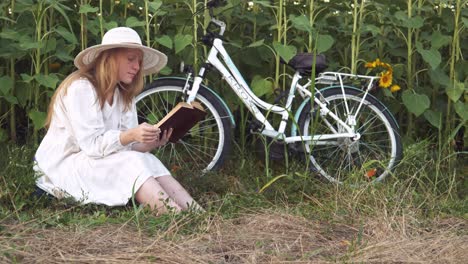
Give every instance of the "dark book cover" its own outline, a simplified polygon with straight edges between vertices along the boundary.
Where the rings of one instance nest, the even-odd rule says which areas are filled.
[[[162,134],[166,130],[173,129],[169,142],[176,143],[180,139],[194,126],[199,122],[205,118],[206,114],[201,105],[197,102],[193,102],[189,104],[185,102],[181,102],[176,105],[165,117],[158,122],[155,126],[160,128]]]

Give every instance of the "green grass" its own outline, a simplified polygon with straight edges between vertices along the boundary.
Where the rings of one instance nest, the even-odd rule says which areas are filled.
[[[209,173],[202,177],[187,175],[179,179],[194,197],[211,210],[216,210],[229,216],[239,208],[291,206],[300,208],[305,205],[310,206],[304,212],[319,211],[325,216],[343,212],[348,215],[356,211],[371,215],[383,208],[400,211],[407,207],[415,208],[425,215],[437,215],[441,213],[459,216],[466,216],[467,212],[464,206],[466,202],[467,180],[464,174],[466,157],[461,155],[451,160],[451,168],[446,161],[439,164],[440,171],[435,171],[437,163],[430,142],[422,141],[406,147],[403,161],[392,177],[382,184],[368,185],[359,187],[337,186],[318,178],[305,174],[299,162],[290,162],[290,168],[285,168],[283,162],[277,161],[269,168],[264,167],[263,159],[253,155],[244,156],[246,160],[232,160],[219,171]],[[31,220],[27,216],[39,215],[42,210],[64,210],[73,209],[62,223],[79,221],[80,216],[98,223],[105,217],[107,220],[132,217],[134,213],[132,206],[110,208],[104,206],[92,205],[80,206],[70,201],[59,201],[55,199],[37,199],[31,195],[35,188],[32,164],[35,149],[30,146],[7,145],[1,149],[0,171],[2,171],[0,205],[1,218],[11,218],[21,222]],[[257,193],[269,180],[265,172],[268,168],[270,176],[286,175],[273,183],[261,193]]]
[[[330,252],[317,249],[290,255],[273,250],[270,246],[261,246],[279,237],[260,239],[253,244],[245,240],[246,245],[254,245],[255,252],[264,247],[267,259],[297,260],[302,257],[308,260],[319,258],[329,261],[349,261],[369,253],[367,246],[375,237],[369,235],[371,225],[385,226],[397,234],[410,233],[416,237],[428,230],[436,230],[443,219],[456,219],[455,222],[466,224],[468,216],[466,191],[467,181],[464,174],[466,157],[458,156],[440,161],[434,159],[433,147],[428,140],[406,146],[404,160],[392,177],[383,183],[356,187],[334,185],[317,178],[306,176],[301,170],[299,162],[290,162],[288,168],[278,161],[268,168],[263,167],[262,158],[245,154],[245,160],[232,160],[218,172],[212,172],[202,177],[187,176],[179,178],[182,183],[208,211],[201,214],[186,213],[156,217],[154,213],[146,209],[135,211],[131,205],[113,208],[97,205],[81,205],[68,201],[32,197],[34,178],[32,167],[34,147],[10,145],[1,148],[0,172],[2,170],[0,205],[0,239],[9,247],[0,249],[8,261],[13,261],[15,256],[30,259],[27,249],[12,250],[20,245],[13,241],[24,239],[31,233],[35,234],[41,230],[70,233],[80,230],[90,232],[115,226],[117,230],[135,230],[140,238],[156,237],[172,243],[181,243],[189,238],[212,236],[212,228],[224,225],[234,225],[238,228],[247,228],[241,223],[256,218],[267,219],[259,222],[278,221],[277,225],[289,223],[283,219],[298,221],[298,226],[304,225],[301,219],[310,223],[325,223],[320,229],[321,235],[333,237],[342,234],[335,229],[348,227],[342,242],[336,241],[339,245],[345,243],[346,250],[337,251],[337,256],[330,256]],[[272,179],[265,179],[266,175],[274,176],[286,174],[259,193],[259,189]],[[463,241],[468,236],[465,228],[453,228]],[[279,230],[273,228],[265,233],[273,234]],[[255,229],[248,232],[259,232]]]

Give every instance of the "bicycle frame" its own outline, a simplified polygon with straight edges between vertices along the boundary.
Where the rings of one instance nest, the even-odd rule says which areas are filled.
[[[214,66],[221,74],[228,84],[258,121],[262,123],[264,127],[260,133],[266,136],[282,140],[286,143],[290,143],[302,141],[312,141],[316,144],[334,144],[327,140],[341,138],[348,138],[359,139],[360,135],[354,131],[355,117],[361,108],[362,102],[355,113],[351,114],[346,103],[346,107],[348,115],[346,122],[342,120],[327,108],[327,104],[321,101],[312,94],[307,88],[311,85],[311,81],[304,85],[300,85],[299,80],[303,77],[297,72],[294,74],[287,98],[286,103],[284,107],[271,104],[262,100],[254,94],[231,59],[224,47],[221,39],[215,37],[206,62]],[[344,128],[345,132],[341,133],[330,127],[334,133],[309,136],[286,136],[284,133],[287,125],[296,91],[297,89],[303,98],[313,98],[315,103],[319,106],[321,115],[328,115],[337,122]],[[342,76],[349,76],[369,79],[369,84],[365,92],[364,99],[371,87],[373,80],[379,77],[346,74],[331,72],[326,72],[316,79],[316,81],[325,81],[330,80],[333,75],[339,79],[344,94]],[[190,102],[194,100],[204,76],[205,68],[201,67],[198,75],[194,79],[193,86],[187,91],[188,95],[187,102]],[[278,129],[275,129],[266,118],[260,109],[276,114],[281,115],[281,121]],[[215,22],[225,24],[219,21]],[[220,55],[221,59],[217,56]]]

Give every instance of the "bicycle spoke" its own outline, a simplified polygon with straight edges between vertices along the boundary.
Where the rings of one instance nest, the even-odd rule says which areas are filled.
[[[195,101],[201,104],[207,114],[204,120],[202,120],[192,128],[176,143],[171,143],[161,147],[153,152],[163,161],[171,167],[174,173],[180,168],[198,175],[217,166],[223,161],[225,154],[230,149],[230,142],[226,139],[230,138],[231,132],[227,125],[230,118],[221,101],[207,89],[200,87],[198,93],[195,97]],[[183,89],[185,86],[185,81],[172,79],[168,80],[156,80],[151,87],[146,88],[136,99],[138,116],[139,122],[145,122],[152,123],[162,119],[169,112],[179,103],[183,101]]]
[[[381,179],[387,175],[394,163],[393,152],[396,145],[397,148],[395,129],[391,122],[389,112],[372,103],[377,101],[370,95],[363,99],[361,93],[353,89],[347,90],[344,96],[341,87],[324,90],[322,95],[327,103],[327,109],[345,123],[351,125],[351,121],[355,121],[354,130],[361,135],[358,139],[347,138],[340,138],[329,141],[325,140],[305,145],[311,155],[310,160],[317,171],[331,181],[341,183],[348,180],[365,180],[361,178],[348,177],[363,168],[363,164],[374,164],[371,162],[378,162],[378,166],[371,165],[374,169],[378,169],[374,179]],[[311,114],[306,114],[307,119],[301,118],[301,130],[307,136],[309,132],[316,136],[342,133],[346,131],[337,121],[330,116],[319,116],[316,122],[312,122],[320,113],[319,108]]]
[[[200,139],[204,141],[206,141],[204,140],[212,142],[216,143],[220,141],[219,140],[218,138],[211,138],[203,136],[197,135],[192,135],[191,138],[196,139]]]
[[[196,155],[196,153],[189,148],[191,146],[188,144],[182,143],[183,147],[185,148],[186,152],[193,161],[194,161],[192,165],[191,163],[191,166],[197,166],[199,164],[204,164],[204,160],[201,157],[201,155]],[[200,162],[197,162],[198,161]]]

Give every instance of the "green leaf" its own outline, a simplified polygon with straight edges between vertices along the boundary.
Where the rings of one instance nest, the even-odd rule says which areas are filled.
[[[430,65],[432,69],[436,69],[438,67],[442,60],[441,55],[438,50],[433,49],[429,50],[425,50],[420,47],[417,47],[418,54],[419,52],[423,58],[424,61],[430,64]]]
[[[389,97],[394,99],[395,98],[394,95],[390,90],[391,89],[381,89],[381,90],[386,97]]]
[[[260,39],[262,40],[259,40],[255,42],[254,42],[247,46],[249,48],[262,46],[264,43],[264,39]]]
[[[312,31],[312,27],[311,27],[309,19],[305,16],[303,15],[295,16],[291,15],[290,17],[290,21],[291,21],[293,26],[299,30],[311,33]]]
[[[442,125],[442,113],[437,111],[438,112],[431,110],[426,110],[428,111],[424,112],[424,116],[429,123],[435,127],[439,129],[441,129]]]
[[[0,20],[3,20],[11,22],[12,24],[16,23],[16,21],[10,18],[4,16],[0,16]]]
[[[73,9],[64,4],[62,4],[58,1],[53,1],[51,5],[53,9],[60,13],[67,23],[69,27],[69,29],[72,33],[73,35],[73,28],[71,24],[70,20],[65,11],[73,11]]]
[[[52,38],[47,39],[45,48],[44,53],[48,53],[54,51],[58,50],[57,49],[57,42],[56,38],[50,37]]]
[[[274,49],[277,53],[286,63],[296,55],[297,51],[296,47],[295,46],[285,45],[282,44],[277,42],[274,42],[273,45]]]
[[[449,36],[444,35],[439,31],[434,31],[431,38],[431,47],[436,50],[451,43],[451,37]]]
[[[193,36],[191,35],[185,35],[177,34],[174,38],[174,42],[175,52],[176,54],[183,50],[185,47],[192,43]]]
[[[6,28],[4,28],[0,34],[0,37],[6,39],[15,40],[19,40],[21,35],[20,34],[20,33],[14,30]]]
[[[422,17],[418,16],[417,16],[410,18],[409,19],[407,13],[402,11],[399,11],[395,13],[394,16],[396,18],[402,22],[402,26],[409,28],[421,28],[424,24],[424,20]]]
[[[159,72],[160,75],[167,76],[171,74],[172,74],[172,69],[170,67],[166,66]]]
[[[138,20],[138,18],[131,16],[132,17],[128,17],[125,24],[128,27],[132,27],[130,28],[144,26],[146,22]]]
[[[17,82],[15,88],[15,94],[19,104],[21,107],[25,107],[29,102],[31,94],[31,85],[27,83],[23,82]]]
[[[363,25],[362,30],[364,32],[371,32],[373,36],[375,36],[381,34],[381,29],[378,27],[374,25]]]
[[[31,0],[27,1],[15,1],[15,7],[14,12],[17,13],[21,13],[31,11],[35,9],[33,8],[36,8]]]
[[[422,94],[413,93],[412,91],[407,90],[403,92],[402,97],[403,102],[407,109],[418,117],[419,116],[427,110],[430,106],[430,101],[428,97],[426,95]]]
[[[446,73],[439,69],[434,69],[436,70],[429,70],[429,75],[433,83],[436,83],[440,85],[445,87],[446,86],[450,83],[450,79],[448,75]]]
[[[468,28],[468,18],[462,17],[462,20],[466,28],[467,26]]]
[[[170,49],[174,48],[173,47],[173,43],[171,38],[167,35],[164,35],[159,38],[155,38],[156,42]]]
[[[468,104],[466,101],[465,103],[460,101],[459,101],[455,103],[454,106],[456,112],[461,118],[464,122],[468,120]]]
[[[153,2],[148,2],[149,8],[152,12],[156,12],[161,6],[162,5],[162,1],[161,0],[157,0]]]
[[[11,104],[15,105],[18,104],[18,101],[16,97],[11,95],[7,95],[2,97],[6,99],[6,101],[7,101]]]
[[[404,26],[409,27],[407,28],[412,28],[417,29],[423,27],[424,23],[424,19],[422,17],[418,16],[414,17],[413,17],[405,21]]]
[[[255,3],[253,4],[257,4],[265,7],[276,8],[278,8],[270,3],[272,2],[270,1],[265,1],[257,0],[252,1]]]
[[[93,40],[94,42],[98,42],[99,39],[100,41],[100,27],[99,20],[97,19],[91,19],[89,20],[88,20],[86,25],[88,33],[93,36]],[[106,29],[109,30],[106,26],[106,22],[104,25],[105,30]]]
[[[92,13],[96,13],[99,9],[98,7],[94,7],[89,4],[84,4],[86,5],[81,5],[79,9],[79,13],[82,14]]]
[[[250,86],[251,86],[253,92],[259,97],[266,94],[270,94],[273,93],[273,83],[270,81],[265,79],[258,75],[255,75],[253,79]]]
[[[20,39],[19,41],[19,45],[20,49],[27,50],[34,49],[38,49],[42,47],[41,43],[37,42],[34,41],[31,37],[27,35],[23,35]]]
[[[254,48],[250,48],[242,49],[239,54],[239,58],[240,58],[242,62],[259,70],[264,70],[265,66],[264,62],[266,61],[267,62],[271,60],[271,50],[265,46],[259,46],[261,47]],[[262,54],[265,48],[269,52],[268,54],[268,58],[269,59],[265,60]],[[260,74],[260,72],[256,72],[256,74]],[[265,75],[267,74],[262,74]]]
[[[108,30],[118,27],[118,23],[115,21],[112,21],[104,23],[104,27],[107,31]]]
[[[450,99],[454,102],[457,102],[460,98],[464,91],[465,90],[464,83],[459,82],[455,81],[454,85],[448,85],[446,88],[446,93]]]
[[[402,21],[404,21],[408,19],[408,18],[407,14],[403,11],[397,11],[396,13],[395,11],[394,17],[399,20]]]
[[[10,91],[13,87],[13,81],[11,77],[9,76],[1,76],[0,79],[0,91],[1,91],[3,95],[8,95]]]
[[[34,130],[38,130],[44,127],[47,114],[43,112],[33,109],[29,111],[28,115],[30,119],[31,119],[34,125]]]
[[[72,61],[75,59],[69,54],[71,53],[63,49],[60,49],[56,52],[55,56],[59,59],[64,62]]]
[[[24,82],[29,83],[33,80],[34,80],[34,77],[24,73],[23,73],[19,75],[21,76],[21,77]]]
[[[48,88],[55,89],[59,79],[55,74],[50,74],[46,75],[42,74],[36,74],[34,78],[38,81],[39,84]]]
[[[329,35],[320,35],[319,33],[317,41],[317,53],[322,53],[330,49],[333,45],[335,41],[333,37]]]
[[[240,49],[241,48],[243,48],[242,41],[240,40],[231,40],[228,42],[224,44]]]
[[[67,29],[61,26],[60,26],[55,29],[55,30],[57,33],[70,43],[76,45],[78,42],[74,34],[72,33]]]

